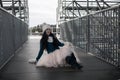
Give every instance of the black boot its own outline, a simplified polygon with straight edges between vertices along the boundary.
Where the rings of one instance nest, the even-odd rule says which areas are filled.
[[[79,69],[83,68],[83,66],[77,63],[76,59],[73,53],[71,55],[66,57],[66,61],[70,66],[71,64],[71,67],[75,69]]]

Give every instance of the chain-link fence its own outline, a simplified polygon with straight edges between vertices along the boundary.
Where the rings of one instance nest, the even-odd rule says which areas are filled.
[[[119,5],[108,9],[97,12],[94,14],[90,14],[86,16],[80,18],[65,22],[60,24],[61,32],[61,36],[63,40],[72,42],[74,45],[79,47],[83,49],[87,52],[90,52],[96,56],[116,66],[119,66],[120,68],[120,52],[119,54],[120,48],[120,7]]]
[[[27,40],[28,30],[28,25],[19,19],[9,13],[4,10],[0,8],[0,67],[2,67],[14,54],[17,49],[21,46],[22,46],[23,43]]]

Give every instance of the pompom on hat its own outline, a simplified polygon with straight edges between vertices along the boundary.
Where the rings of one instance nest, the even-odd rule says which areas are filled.
[[[51,33],[52,31],[52,27],[49,26],[51,25],[46,24],[42,27],[43,31],[43,32],[47,29],[51,29]]]

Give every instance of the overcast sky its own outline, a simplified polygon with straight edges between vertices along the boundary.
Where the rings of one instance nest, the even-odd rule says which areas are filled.
[[[29,20],[30,27],[31,27],[35,26],[44,22],[51,24],[56,24],[56,13],[57,1],[59,0],[28,0],[29,10],[29,16],[30,22]]]

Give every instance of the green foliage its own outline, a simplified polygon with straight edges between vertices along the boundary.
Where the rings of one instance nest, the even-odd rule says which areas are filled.
[[[42,34],[42,30],[43,32],[42,27],[47,24],[45,23],[38,25],[30,28],[29,30],[33,33],[38,32],[41,34]],[[56,33],[56,25],[49,25],[52,27],[54,33],[55,31]]]

